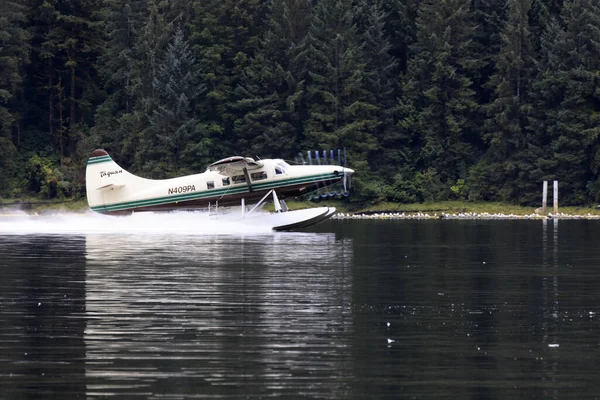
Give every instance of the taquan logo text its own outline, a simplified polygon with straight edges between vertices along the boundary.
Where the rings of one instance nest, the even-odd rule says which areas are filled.
[[[109,177],[116,174],[121,174],[122,172],[122,170],[118,170],[116,171],[101,171],[100,173],[100,177]]]

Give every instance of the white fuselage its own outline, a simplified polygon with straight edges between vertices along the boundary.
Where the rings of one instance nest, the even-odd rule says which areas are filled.
[[[345,174],[354,173],[351,169],[333,165],[303,165],[291,166],[281,159],[269,159],[261,160],[245,170],[240,168],[210,168],[203,173],[162,180],[145,179],[131,174],[119,166],[105,152],[89,159],[86,174],[86,184],[88,200],[91,210],[108,213],[202,208],[211,204],[228,205],[237,205],[243,197],[247,202],[258,199],[271,189],[275,189],[282,198],[301,195],[317,188],[317,184],[322,187],[341,181]]]

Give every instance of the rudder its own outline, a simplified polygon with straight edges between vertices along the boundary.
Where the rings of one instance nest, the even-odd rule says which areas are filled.
[[[96,149],[91,154],[88,160],[86,170],[86,193],[89,207],[93,210],[102,212],[105,205],[104,192],[107,190],[113,190],[121,188],[125,186],[126,177],[130,174],[117,164],[104,149]]]

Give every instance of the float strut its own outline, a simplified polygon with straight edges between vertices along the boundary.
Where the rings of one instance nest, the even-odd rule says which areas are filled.
[[[273,189],[263,196],[263,198],[247,213],[249,214],[251,213],[260,206],[271,193],[271,192],[275,192],[274,191]]]
[[[274,205],[275,211],[278,213],[282,211],[281,204],[280,204],[275,190],[272,190]]]

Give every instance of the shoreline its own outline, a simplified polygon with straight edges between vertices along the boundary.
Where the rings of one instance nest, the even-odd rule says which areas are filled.
[[[600,215],[594,214],[571,214],[563,213],[543,215],[534,213],[521,215],[517,214],[491,213],[484,212],[480,213],[467,212],[463,213],[445,213],[405,212],[400,213],[390,212],[369,212],[365,213],[361,212],[352,213],[346,212],[336,212],[331,219],[338,220],[448,220],[557,220],[561,219],[566,220],[600,220]],[[98,214],[88,209],[76,210],[46,210],[38,212],[31,210],[14,210],[3,212],[0,208],[0,218],[29,217],[46,217],[66,215],[72,215],[83,216],[93,214]]]
[[[548,212],[542,215],[539,209],[509,204],[488,202],[475,203],[452,201],[406,204],[386,202],[358,207],[352,204],[339,201],[317,202],[300,201],[290,200],[287,205],[293,210],[326,205],[338,210],[332,219],[375,220],[401,220],[405,219],[420,220],[446,219],[479,220],[529,220],[570,219],[591,220],[600,219],[600,209],[591,206],[583,207],[566,206],[560,208],[558,213]],[[50,202],[27,201],[22,203],[0,204],[0,217],[15,216],[36,216],[68,213],[73,214],[86,214],[91,212],[85,199],[74,201]],[[267,206],[267,210],[273,210]],[[550,207],[548,211],[553,211]]]
[[[579,220],[600,220],[600,215],[586,214],[588,215],[559,213],[555,215],[551,213],[547,215],[541,215],[536,213],[520,215],[515,214],[491,213],[433,213],[412,212],[408,213],[355,213],[353,214],[340,212],[335,214],[332,218],[342,220],[434,220],[438,219],[457,220],[556,220],[560,219]]]

